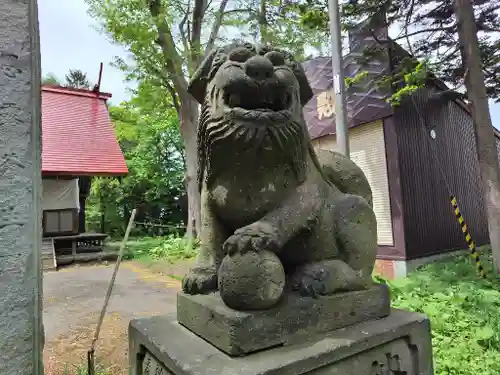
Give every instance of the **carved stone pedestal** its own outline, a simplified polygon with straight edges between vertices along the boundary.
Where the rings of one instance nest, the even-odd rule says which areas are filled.
[[[275,347],[238,357],[232,357],[179,324],[174,317],[161,316],[131,321],[129,329],[130,349],[129,355],[132,375],[258,375],[296,375],[301,374],[324,375],[433,375],[430,329],[429,321],[422,315],[393,309],[389,316],[325,333],[314,335],[305,335],[299,340]]]
[[[225,305],[218,293],[206,295],[189,295],[179,292],[177,302],[177,319],[180,324],[226,353],[232,356],[240,356],[282,345],[284,346],[303,341],[305,337],[331,331],[370,320],[379,319],[390,314],[390,298],[389,291],[386,285],[377,284],[367,290],[335,294],[331,296],[323,296],[319,298],[302,297],[296,293],[286,293],[280,303],[273,308],[267,310],[247,312],[233,310]]]

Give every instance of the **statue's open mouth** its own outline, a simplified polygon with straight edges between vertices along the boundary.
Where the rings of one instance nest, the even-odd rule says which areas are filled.
[[[279,90],[273,90],[258,96],[256,95],[250,95],[227,93],[224,96],[224,102],[229,112],[234,116],[234,115],[243,117],[247,119],[252,118],[258,118],[264,116],[271,116],[275,120],[284,119],[289,117],[290,109],[292,105],[292,98],[290,94]],[[275,119],[274,117],[279,117]]]

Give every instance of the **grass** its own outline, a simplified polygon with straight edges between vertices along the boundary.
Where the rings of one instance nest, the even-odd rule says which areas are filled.
[[[87,369],[86,367],[82,366],[77,367],[74,371],[71,371],[67,365],[64,370],[64,371],[63,375],[86,375],[88,374]],[[111,373],[105,370],[101,370],[97,369],[95,375],[112,375]]]
[[[82,315],[79,323],[73,326],[67,331],[62,333],[46,342],[44,353],[45,375],[87,375],[87,352],[95,332],[98,313],[93,313],[89,315]],[[127,331],[129,320],[118,312],[109,312],[104,319],[100,338],[98,342],[95,355],[96,375],[124,375],[129,374],[127,353],[128,347],[128,340]]]
[[[431,319],[432,331],[433,351],[436,375],[500,375],[500,279],[494,277],[490,258],[487,249],[481,249],[488,255],[483,257],[483,262],[489,276],[487,280],[480,278],[477,274],[473,263],[467,255],[427,265],[412,273],[406,278],[391,282],[385,281],[391,286],[393,307],[424,313]],[[191,247],[184,238],[169,237],[132,239],[127,245],[126,258],[148,263],[166,261],[170,263],[192,258],[196,255],[197,244]],[[119,241],[110,245],[119,248]]]
[[[145,263],[152,262],[160,260],[172,263],[182,260],[195,258],[197,252],[198,242],[191,243],[183,237],[173,235],[162,237],[145,237],[135,238],[128,241],[124,252],[124,259],[129,259],[139,260]],[[121,241],[112,241],[107,243],[108,249],[118,251]]]
[[[476,273],[473,263],[467,255],[450,260],[428,265],[411,274],[408,278],[390,282],[393,307],[401,308],[426,314],[431,321],[435,375],[489,375],[500,374],[500,280],[493,276],[490,257],[483,260],[490,276],[489,280],[481,279]]]

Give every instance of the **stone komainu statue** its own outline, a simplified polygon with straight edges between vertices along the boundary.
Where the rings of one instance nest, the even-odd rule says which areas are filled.
[[[377,250],[376,220],[371,204],[372,200],[370,187],[362,171],[350,160],[334,152],[313,150],[302,111],[303,106],[312,98],[313,93],[302,67],[287,53],[274,48],[245,44],[228,45],[213,51],[201,65],[190,82],[189,92],[202,106],[198,135],[199,186],[201,193],[201,248],[196,264],[183,280],[183,292],[190,294],[208,293],[217,290],[220,268],[224,258],[264,252],[274,252],[283,267],[290,288],[308,296],[328,295],[340,291],[360,290],[369,287]],[[265,283],[270,281],[262,278],[254,283]],[[253,307],[240,304],[241,309]]]

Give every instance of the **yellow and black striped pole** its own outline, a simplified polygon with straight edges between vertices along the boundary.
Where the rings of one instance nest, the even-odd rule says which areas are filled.
[[[450,195],[450,200],[456,217],[461,227],[463,233],[472,258],[475,262],[476,267],[477,271],[482,278],[486,278],[487,276],[483,266],[480,260],[480,256],[477,250],[474,242],[472,239],[467,226],[458,206],[457,199],[452,195]]]

